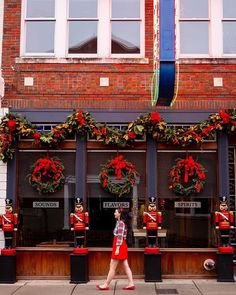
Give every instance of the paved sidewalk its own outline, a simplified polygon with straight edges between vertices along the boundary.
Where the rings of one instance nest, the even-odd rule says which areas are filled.
[[[236,295],[236,283],[219,283],[214,280],[165,280],[161,283],[146,283],[142,280],[135,280],[136,290],[132,291],[123,291],[122,288],[127,285],[127,281],[123,279],[114,280],[110,287],[110,291],[102,291],[96,290],[96,285],[102,283],[102,281],[91,281],[86,284],[70,284],[70,282],[66,280],[65,281],[45,280],[18,281],[14,284],[0,284],[0,295],[93,295],[98,294],[117,295],[121,294],[146,295],[163,295],[161,294],[171,295],[175,294],[186,295]]]

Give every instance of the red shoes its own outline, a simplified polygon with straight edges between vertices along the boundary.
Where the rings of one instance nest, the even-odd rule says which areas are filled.
[[[109,287],[101,287],[100,285],[96,285],[96,288],[102,291],[110,290],[109,289]]]
[[[135,286],[134,285],[132,286],[128,286],[121,289],[123,290],[135,290]]]
[[[109,289],[109,287],[101,287],[100,285],[96,285],[96,288],[102,291],[110,290]],[[135,286],[134,285],[132,286],[128,286],[121,289],[123,290],[135,290]]]

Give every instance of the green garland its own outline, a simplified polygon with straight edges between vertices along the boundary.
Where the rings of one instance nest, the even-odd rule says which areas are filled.
[[[65,122],[57,125],[50,133],[38,133],[37,126],[32,124],[24,118],[20,117],[19,115],[10,113],[5,115],[1,120],[0,127],[0,160],[6,162],[13,157],[17,145],[18,135],[34,139],[34,144],[49,148],[57,148],[59,144],[63,142],[69,135],[76,134],[80,137],[84,137],[87,132],[93,138],[100,141],[104,144],[120,147],[130,146],[138,139],[142,138],[147,133],[156,140],[161,140],[171,144],[177,144],[182,146],[186,146],[193,143],[198,144],[214,136],[217,131],[223,131],[227,133],[233,133],[236,129],[236,109],[231,109],[210,115],[208,120],[203,121],[187,129],[175,127],[167,127],[167,125],[157,112],[148,113],[139,117],[134,121],[128,124],[127,130],[119,130],[109,127],[94,120],[91,116],[89,112],[75,112],[67,118]]]

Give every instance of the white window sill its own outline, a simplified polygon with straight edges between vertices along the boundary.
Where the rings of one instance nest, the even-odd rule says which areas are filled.
[[[101,64],[118,64],[116,63],[123,64],[148,64],[150,59],[146,58],[62,58],[42,57],[18,57],[20,58],[15,58],[15,63],[19,64],[30,63],[36,64],[38,63],[43,64],[41,63],[50,64]]]
[[[190,57],[192,58],[180,58],[176,61],[180,64],[236,64],[236,58],[231,58],[233,57],[227,58],[205,58],[207,57],[201,58],[194,58]]]

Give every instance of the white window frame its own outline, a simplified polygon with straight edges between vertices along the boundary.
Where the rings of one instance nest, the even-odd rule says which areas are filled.
[[[21,36],[20,47],[20,56],[23,57],[38,57],[36,58],[44,57],[48,58],[52,57],[59,58],[143,58],[145,54],[145,0],[140,0],[140,18],[136,19],[121,19],[125,21],[129,20],[133,21],[136,20],[140,21],[140,54],[111,54],[111,0],[98,0],[98,31],[97,50],[97,54],[68,54],[68,33],[69,23],[68,18],[69,11],[68,6],[69,0],[55,0],[55,18],[56,22],[55,25],[54,48],[54,53],[26,53],[26,24],[27,20],[26,15],[26,8],[27,0],[22,0]]]
[[[176,53],[179,58],[229,58],[236,57],[236,52],[232,54],[223,54],[223,21],[229,19],[223,19],[223,0],[208,0],[209,14],[208,19],[195,18],[189,19],[180,18],[180,0],[176,1],[176,32],[177,36],[176,41]],[[209,48],[209,54],[188,54],[180,52],[180,25],[181,21],[197,21],[208,20],[209,22],[209,38],[208,42]],[[236,18],[229,20],[236,20]]]

